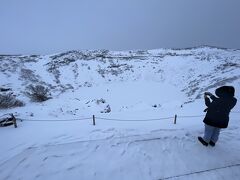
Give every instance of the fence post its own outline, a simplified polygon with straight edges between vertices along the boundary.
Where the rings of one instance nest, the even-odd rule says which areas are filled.
[[[174,124],[176,124],[177,119],[177,115],[175,113],[174,120]]]
[[[11,114],[13,123],[15,128],[17,128],[17,124],[16,119],[13,114]]]
[[[93,115],[93,123],[94,127],[96,124],[95,119],[95,115]]]

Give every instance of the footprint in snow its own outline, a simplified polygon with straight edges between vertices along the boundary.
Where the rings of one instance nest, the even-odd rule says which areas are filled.
[[[66,136],[66,134],[62,134],[57,136],[52,137],[52,139],[56,139]]]
[[[92,131],[89,133],[99,132],[102,130],[100,129],[96,129]]]
[[[115,128],[110,128],[101,132],[105,133],[112,132],[112,131],[116,131]]]

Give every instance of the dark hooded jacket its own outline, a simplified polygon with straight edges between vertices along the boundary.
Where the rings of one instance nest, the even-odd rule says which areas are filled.
[[[234,96],[235,91],[234,87],[230,86],[223,86],[217,89],[216,89],[215,93],[217,96],[211,95],[210,98],[212,99],[212,103],[209,98],[205,98],[205,103],[208,108],[207,107],[207,112],[203,122],[208,125],[220,128],[227,128],[229,120],[229,114],[232,108],[236,105],[237,101],[237,100]]]

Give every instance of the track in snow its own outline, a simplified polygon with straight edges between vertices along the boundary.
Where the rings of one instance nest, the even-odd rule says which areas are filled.
[[[240,148],[228,143],[228,139],[238,130],[233,128],[222,134],[223,138],[215,148],[208,147],[204,147],[196,141],[195,132],[186,132],[180,129],[175,131],[174,134],[170,131],[158,131],[150,134],[131,136],[120,138],[112,137],[107,139],[87,141],[82,141],[64,144],[28,148],[24,151],[11,159],[0,165],[0,179],[23,179],[25,180],[36,179],[83,179],[159,179],[198,171],[226,166],[240,162],[239,152]],[[218,170],[195,175],[195,174],[184,177],[175,177],[175,179],[217,179],[223,179],[236,178],[240,177],[240,167],[234,167],[226,169]]]

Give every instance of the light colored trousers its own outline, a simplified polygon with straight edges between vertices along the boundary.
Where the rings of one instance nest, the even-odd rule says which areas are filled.
[[[218,139],[220,132],[220,128],[215,127],[207,125],[206,123],[205,125],[205,129],[204,136],[203,138],[205,142],[209,143],[211,141],[215,143],[219,140]]]

